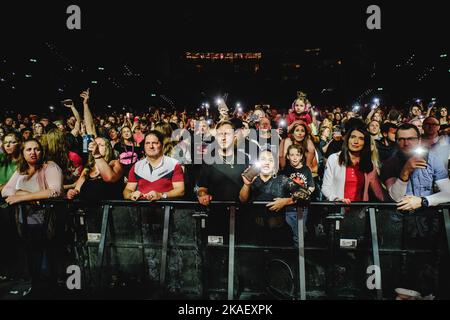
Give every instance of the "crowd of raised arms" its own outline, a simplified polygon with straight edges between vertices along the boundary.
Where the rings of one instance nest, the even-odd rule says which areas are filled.
[[[108,199],[151,200],[181,198],[195,200],[206,206],[213,200],[228,200],[244,202],[259,200],[269,201],[268,210],[288,212],[296,200],[337,201],[348,203],[359,201],[374,201],[397,202],[399,210],[413,210],[426,206],[433,206],[450,200],[450,186],[448,175],[450,152],[450,118],[447,107],[434,104],[425,107],[419,102],[405,109],[377,105],[346,110],[341,107],[314,107],[303,92],[298,92],[291,105],[282,112],[274,107],[258,106],[245,112],[241,108],[230,110],[222,100],[211,114],[213,107],[191,112],[153,108],[147,113],[135,114],[128,112],[97,115],[88,90],[80,93],[80,98],[63,101],[68,113],[65,118],[53,119],[43,115],[7,115],[0,126],[1,149],[0,160],[0,184],[3,198],[9,204],[55,197],[78,198],[91,201]],[[83,107],[77,109],[78,100]]]

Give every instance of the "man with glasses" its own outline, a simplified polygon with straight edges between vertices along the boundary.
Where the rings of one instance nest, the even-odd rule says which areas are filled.
[[[412,124],[404,124],[399,126],[396,135],[396,140],[399,148],[398,152],[386,161],[381,171],[381,179],[385,184],[392,199],[397,202],[397,209],[407,214],[401,214],[392,211],[388,230],[393,233],[393,237],[402,238],[403,231],[408,247],[427,250],[436,248],[440,217],[437,209],[428,208],[450,201],[450,182],[448,174],[440,160],[421,141],[418,128]],[[416,290],[426,295],[437,291],[436,285],[436,262],[432,258],[424,260],[414,256],[408,265],[407,274],[400,274],[396,286]],[[435,187],[438,187],[440,191],[436,192]]]
[[[429,152],[428,148],[421,144],[419,130],[413,124],[403,124],[398,129],[396,135],[396,139],[399,149],[399,151],[386,161],[382,169],[381,177],[387,188],[392,199],[398,203],[398,210],[405,210],[409,211],[436,205],[450,201],[450,181],[448,178],[448,174],[443,165],[433,152]],[[433,192],[434,183],[438,186],[440,191],[436,193]]]
[[[444,165],[444,166],[448,171],[448,165],[450,158],[450,137],[447,135],[439,135],[440,125],[439,120],[434,117],[428,117],[424,120],[423,125],[424,134],[422,137],[422,143],[430,148],[434,153],[441,161]]]

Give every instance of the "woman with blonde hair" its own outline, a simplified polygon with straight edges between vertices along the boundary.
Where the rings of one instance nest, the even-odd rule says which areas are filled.
[[[97,137],[90,143],[88,148],[90,152],[88,162],[79,179],[78,179],[74,188],[69,190],[67,196],[70,200],[78,196],[82,199],[89,201],[116,199],[121,198],[123,187],[123,170],[122,166],[118,160],[114,160],[114,153],[109,140],[101,137]]]
[[[69,189],[74,187],[76,181],[81,175],[83,168],[81,156],[71,151],[69,151],[67,141],[63,132],[58,129],[52,129],[45,135],[46,139],[42,139],[42,142],[46,159],[53,161],[61,168],[64,176],[64,189]]]
[[[155,125],[155,130],[158,131],[163,134],[164,138],[163,154],[167,156],[172,156],[174,148],[176,144],[172,140],[173,129],[169,123],[161,122],[160,122]]]

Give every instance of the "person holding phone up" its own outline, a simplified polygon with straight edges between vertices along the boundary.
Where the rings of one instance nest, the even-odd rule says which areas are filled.
[[[399,151],[386,161],[383,166],[381,173],[381,177],[387,188],[392,199],[398,203],[398,210],[405,210],[410,211],[431,206],[435,206],[450,201],[450,181],[443,164],[433,152],[429,152],[427,148],[421,145],[421,141],[419,131],[413,124],[404,124],[397,128],[396,139],[399,149]],[[435,183],[441,191],[436,193],[432,190]]]
[[[283,241],[283,239],[290,241],[294,238],[290,237],[290,229],[285,220],[285,210],[287,206],[293,206],[298,198],[294,195],[298,188],[294,182],[284,175],[277,175],[278,171],[275,163],[276,155],[270,149],[261,151],[258,161],[242,173],[242,179],[244,183],[239,194],[239,198],[242,203],[246,203],[250,201],[270,201],[266,206],[267,211],[262,211],[257,207],[251,210],[255,219],[256,224],[265,229],[258,233],[261,242],[269,239],[272,244],[276,241]],[[266,232],[271,229],[270,233]]]

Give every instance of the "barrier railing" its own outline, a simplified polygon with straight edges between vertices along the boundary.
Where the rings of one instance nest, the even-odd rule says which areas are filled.
[[[310,208],[319,207],[340,208],[340,214],[331,214],[326,217],[330,223],[328,253],[332,264],[334,260],[336,237],[336,231],[339,231],[341,221],[345,216],[345,208],[364,208],[368,215],[368,221],[370,229],[371,250],[371,256],[374,266],[380,271],[377,275],[381,284],[381,268],[379,238],[377,227],[377,210],[384,209],[396,209],[396,203],[377,203],[361,202],[353,203],[349,206],[339,202],[313,202],[306,204],[298,204],[297,211],[298,248],[296,248],[298,272],[298,291],[296,298],[306,300],[306,280],[305,257],[305,235],[302,208],[306,205]],[[147,207],[163,207],[164,211],[159,278],[160,285],[164,286],[166,279],[169,244],[170,222],[171,213],[173,208],[191,208],[200,206],[197,202],[180,200],[162,201],[155,202],[141,201],[135,202],[122,200],[100,201],[96,204],[79,201],[69,201],[60,199],[41,202],[43,206],[50,206],[63,205],[68,211],[71,207],[102,206],[101,230],[96,265],[99,276],[99,284],[101,284],[102,271],[104,266],[105,249],[109,241],[108,234],[110,223],[111,208],[118,207],[138,208]],[[236,212],[238,207],[242,208],[252,206],[264,206],[269,202],[254,202],[250,204],[243,205],[230,201],[213,201],[210,206],[212,210],[218,207],[227,207],[229,214],[229,221],[228,244],[221,247],[228,250],[227,299],[235,299],[235,263],[236,249],[251,248],[247,245],[236,244]],[[450,217],[449,213],[450,203],[433,208],[443,214],[444,227],[447,243],[446,251],[450,253]],[[376,288],[376,299],[383,299],[383,292],[380,284]],[[201,247],[204,255],[204,249],[209,246],[205,243],[205,235],[201,235]],[[203,230],[207,217],[200,215],[201,225]],[[265,246],[253,246],[254,249],[275,249]],[[144,250],[143,235],[141,241],[142,250]],[[329,281],[333,281],[331,274]],[[136,213],[140,211],[135,209]]]

